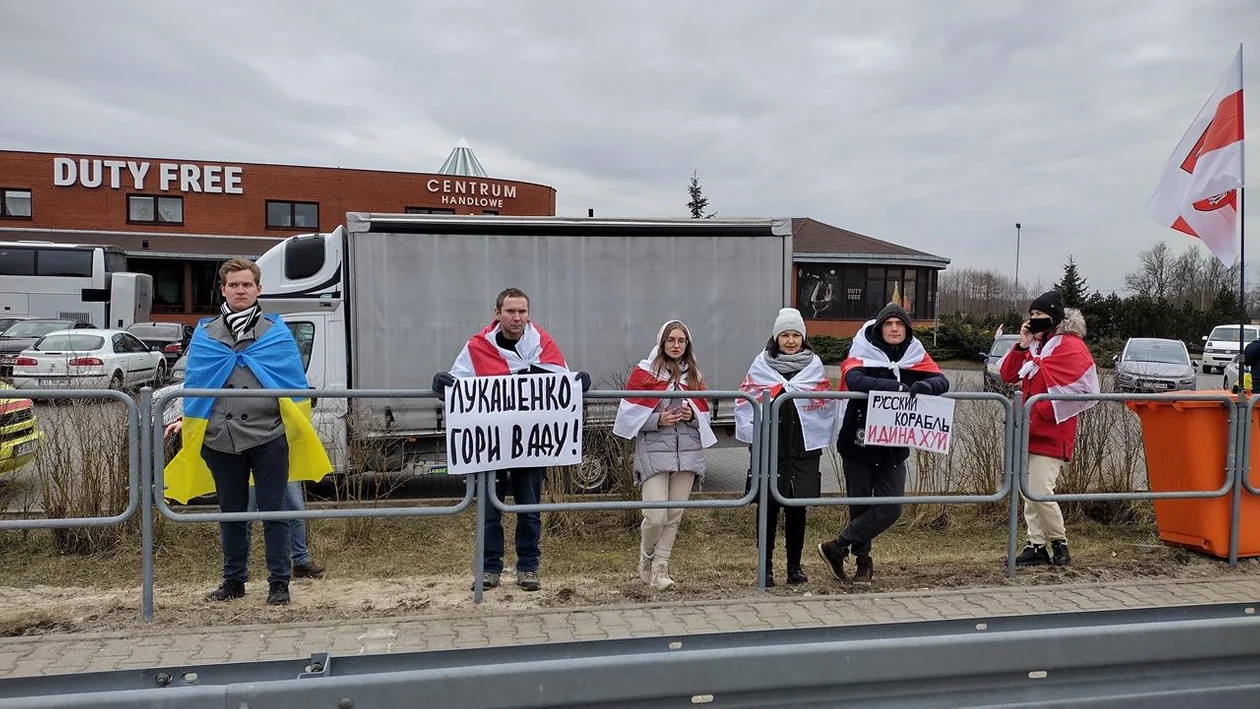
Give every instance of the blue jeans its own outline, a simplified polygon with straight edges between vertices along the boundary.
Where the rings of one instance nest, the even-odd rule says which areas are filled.
[[[257,506],[260,511],[281,511],[288,478],[288,445],[285,435],[238,453],[225,453],[202,446],[201,455],[214,477],[220,509],[224,512],[246,512],[249,505],[251,470],[256,487]],[[220,533],[224,559],[223,576],[225,580],[246,581],[249,552],[249,522],[220,522]],[[269,581],[289,581],[291,577],[290,540],[290,521],[276,520],[263,522],[267,565],[270,573]]]
[[[504,501],[510,492],[516,504],[538,504],[541,500],[542,486],[546,468],[521,468],[496,472],[496,484],[497,496]],[[540,561],[541,513],[517,513],[515,540],[517,562],[516,571],[538,571]],[[503,512],[492,504],[487,504],[485,524],[484,573],[499,573],[503,572],[504,536],[501,519]]]
[[[310,559],[308,548],[305,521],[301,519],[289,520],[291,544],[291,560],[294,565],[307,564]],[[301,481],[290,481],[286,487],[281,507],[285,511],[300,511],[305,509],[304,498],[304,489]],[[256,495],[254,486],[250,486],[249,491],[249,511],[257,511]],[[246,542],[247,546],[251,543],[253,523],[249,523],[246,533]]]

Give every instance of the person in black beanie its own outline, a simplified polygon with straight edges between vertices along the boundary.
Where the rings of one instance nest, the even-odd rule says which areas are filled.
[[[909,314],[897,304],[890,303],[857,333],[841,371],[840,391],[879,391],[908,392],[913,395],[941,395],[949,390],[949,382],[913,333]],[[837,448],[842,457],[847,497],[901,497],[905,493],[907,447],[865,446],[866,405],[860,402],[843,402]],[[869,582],[873,579],[872,540],[896,522],[901,513],[901,505],[850,505],[850,522],[835,539],[818,545],[819,554],[837,580],[847,580],[844,563],[850,553],[856,556],[855,581]]]

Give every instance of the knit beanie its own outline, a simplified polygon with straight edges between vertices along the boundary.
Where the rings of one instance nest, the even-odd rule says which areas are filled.
[[[1065,318],[1065,312],[1060,293],[1052,290],[1042,294],[1032,301],[1030,305],[1030,311],[1037,310],[1045,313],[1049,315],[1054,323],[1062,322]]]
[[[797,331],[804,337],[806,334],[806,328],[804,320],[798,309],[788,307],[780,310],[774,323],[773,333],[772,337],[776,338],[785,331]]]

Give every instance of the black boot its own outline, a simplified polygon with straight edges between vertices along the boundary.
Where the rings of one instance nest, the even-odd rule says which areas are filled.
[[[800,585],[808,582],[808,578],[803,569],[799,564],[794,566],[790,565],[787,571],[787,583],[790,585]]]
[[[243,582],[235,580],[225,580],[218,588],[206,595],[206,600],[219,602],[233,600],[245,596],[245,586]]]
[[[271,581],[270,586],[269,593],[266,601],[268,605],[286,605],[290,602],[289,583],[285,581]]]
[[[850,553],[848,545],[837,540],[831,540],[818,545],[818,551],[820,556],[826,564],[834,578],[841,581],[848,580],[844,567],[844,562]]]
[[[1051,563],[1050,558],[1045,546],[1029,543],[1016,559],[1016,566],[1027,566],[1046,565]]]
[[[1065,540],[1051,540],[1052,556],[1049,563],[1055,566],[1065,566],[1070,565],[1071,561],[1067,541]]]

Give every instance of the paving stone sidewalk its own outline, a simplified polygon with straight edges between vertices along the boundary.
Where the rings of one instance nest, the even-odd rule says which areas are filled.
[[[1149,581],[797,597],[769,596],[750,599],[660,603],[582,608],[509,611],[477,609],[451,614],[324,622],[152,630],[140,627],[128,632],[65,634],[0,639],[0,678],[94,671],[301,658],[325,649],[335,655],[366,654],[487,646],[763,629],[862,624],[1199,604],[1260,602],[1260,576],[1238,576],[1189,581]]]

